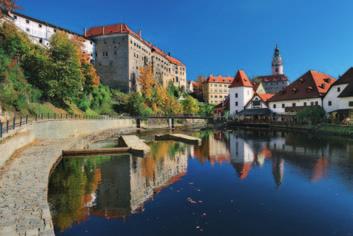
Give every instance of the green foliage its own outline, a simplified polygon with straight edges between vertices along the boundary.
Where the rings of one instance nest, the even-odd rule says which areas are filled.
[[[199,109],[199,114],[203,116],[213,116],[214,109],[214,105],[209,104],[205,103],[199,103],[200,108]]]
[[[188,96],[180,103],[182,103],[184,114],[196,114],[198,113],[200,108],[199,106],[199,102],[194,98],[190,96]]]
[[[303,123],[313,124],[317,124],[323,121],[324,121],[325,116],[325,112],[322,107],[318,106],[314,106],[316,107],[309,107],[305,108],[297,113],[296,115],[298,122]]]
[[[29,104],[48,101],[73,113],[81,113],[78,107],[87,113],[94,114],[100,113],[105,114],[111,113],[112,109],[111,94],[110,90],[106,87],[99,84],[99,78],[93,66],[83,59],[82,53],[77,42],[73,41],[63,32],[59,32],[54,35],[51,40],[51,44],[49,49],[33,44],[29,39],[26,34],[20,31],[13,24],[5,23],[0,26],[0,99],[5,109],[12,110],[23,113],[32,113],[36,114],[40,111],[46,109],[35,107]]]

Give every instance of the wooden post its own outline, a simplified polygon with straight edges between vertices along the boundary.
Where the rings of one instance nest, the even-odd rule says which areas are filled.
[[[175,119],[173,118],[171,118],[171,128],[174,129],[175,129]]]
[[[9,120],[7,120],[6,123],[6,131],[8,134],[9,130]]]
[[[3,136],[3,124],[4,123],[0,122],[0,138],[4,137]]]
[[[13,121],[13,131],[16,127],[16,116],[14,116]]]

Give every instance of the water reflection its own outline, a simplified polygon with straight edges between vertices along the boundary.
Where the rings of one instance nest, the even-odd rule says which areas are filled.
[[[186,174],[187,166],[187,153],[186,145],[174,142],[160,142],[151,144],[151,153],[143,158],[139,158],[129,155],[114,157],[103,157],[105,156],[76,159],[64,159],[50,178],[49,193],[49,200],[52,210],[54,223],[57,228],[62,231],[75,224],[85,221],[91,216],[103,217],[106,219],[119,218],[123,219],[129,215],[137,213],[142,211],[144,203],[165,187],[174,183]],[[61,209],[57,212],[55,209]]]
[[[208,175],[212,175],[212,169],[219,171],[218,167],[229,167],[232,173],[231,178],[240,180],[231,184],[240,183],[250,185],[256,181],[261,181],[256,173],[263,172],[262,177],[269,179],[273,189],[281,190],[290,181],[300,179],[313,184],[319,183],[332,175],[353,191],[352,187],[353,173],[353,143],[343,140],[281,132],[247,131],[217,132],[209,131],[196,134],[202,138],[202,146],[192,146],[176,142],[155,142],[151,144],[151,153],[143,158],[137,158],[129,155],[110,157],[96,157],[63,160],[50,178],[49,193],[49,201],[51,206],[54,224],[57,230],[64,231],[72,226],[85,222],[92,216],[104,219],[120,219],[124,221],[131,215],[136,215],[144,211],[144,207],[148,201],[152,199],[164,189],[183,179],[185,175],[192,174],[195,169],[203,169],[207,175],[197,175],[195,182],[202,182]],[[244,199],[251,197],[257,190],[251,190]],[[233,189],[233,186],[228,186],[229,182],[225,182],[225,189]],[[191,161],[197,166],[188,171]],[[220,199],[226,199],[227,195],[220,195]],[[212,196],[212,193],[205,192],[207,196]],[[213,187],[214,182],[207,183]],[[192,192],[186,192],[188,197]]]

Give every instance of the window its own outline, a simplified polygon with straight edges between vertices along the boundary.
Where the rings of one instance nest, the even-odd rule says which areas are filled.
[[[337,92],[340,92],[341,90],[341,88],[339,87],[337,87]]]
[[[235,96],[235,98],[238,98],[238,93],[236,93]]]
[[[26,23],[29,24],[31,22],[28,20],[26,20]]]
[[[350,101],[349,103],[349,107],[353,107],[353,101]]]
[[[276,104],[273,104],[273,108],[276,109]]]
[[[238,106],[238,102],[235,102],[235,106]]]
[[[304,104],[305,108],[307,105],[307,103],[305,101]]]
[[[314,106],[314,102],[311,102],[311,106]]]
[[[285,104],[282,104],[282,108],[285,108]]]
[[[296,107],[296,103],[294,103],[293,102],[292,107]]]
[[[39,28],[42,28],[42,26],[43,25],[39,24]]]
[[[17,16],[14,16],[14,19],[17,19]]]
[[[43,43],[43,39],[39,39],[39,43],[43,44],[41,43]]]
[[[319,105],[317,101],[316,100],[315,104],[317,107]]]
[[[328,106],[332,106],[332,101],[328,101]]]

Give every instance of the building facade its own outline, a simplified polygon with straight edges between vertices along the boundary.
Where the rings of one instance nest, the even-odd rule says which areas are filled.
[[[126,92],[139,91],[138,79],[141,68],[148,66],[152,66],[155,80],[164,86],[168,86],[169,83],[173,83],[176,86],[185,89],[187,85],[186,74],[186,66],[178,60],[142,38],[141,33],[136,33],[125,24],[116,24],[108,26],[94,27],[85,32],[85,36],[95,42],[96,46],[96,59],[95,63],[97,71],[101,77],[103,82],[113,88],[116,88]]]
[[[245,72],[241,70],[239,70],[236,75],[235,78],[230,86],[229,95],[229,97],[230,115],[233,116],[237,114],[244,109],[246,105],[251,99],[254,95],[255,92],[253,86],[252,82],[249,79]]]
[[[16,25],[21,31],[25,32],[34,43],[41,45],[45,47],[50,47],[50,39],[56,32],[61,31],[66,33],[70,39],[76,39],[82,43],[82,50],[85,55],[89,61],[93,62],[94,60],[95,46],[93,42],[82,35],[76,33],[66,29],[62,28],[41,20],[36,19],[19,13],[13,12],[8,14],[8,19]]]
[[[254,78],[254,82],[261,83],[262,83],[267,94],[268,93],[273,94],[279,92],[288,86],[289,82],[287,77],[284,73],[284,66],[282,58],[280,52],[279,48],[276,46],[272,61],[272,75],[260,76],[258,76]]]
[[[232,83],[234,79],[235,78],[223,76],[216,76],[210,75],[207,79],[202,85],[202,92],[205,103],[206,102],[210,104],[216,105],[221,103],[228,97],[229,93],[229,87]]]
[[[269,107],[274,113],[283,114],[292,114],[301,109],[305,107],[314,106],[323,106],[323,99],[326,94],[336,79],[326,74],[319,72],[310,70],[299,78],[282,91],[274,95],[269,101]]]
[[[348,111],[353,109],[353,68],[351,68],[333,84],[327,93],[324,99],[323,106],[327,113],[331,113],[335,112],[339,120],[342,120],[348,117],[352,117],[352,112]]]

